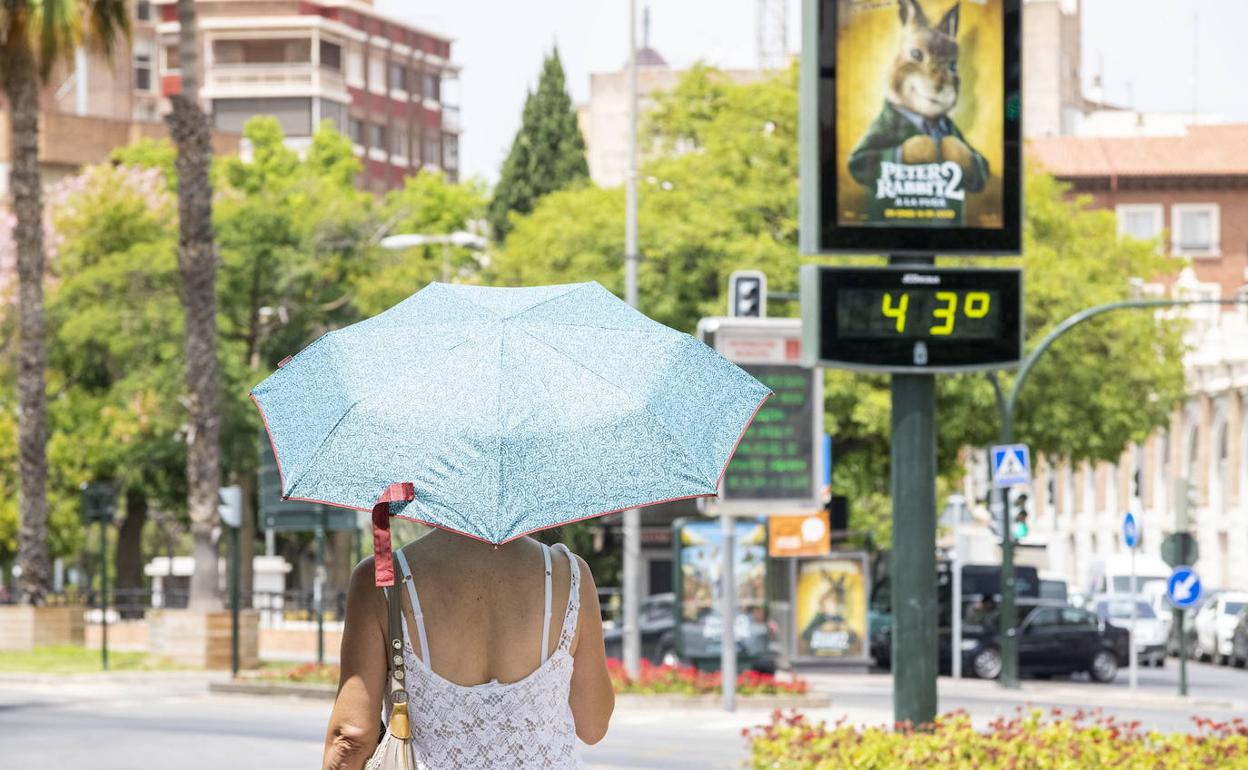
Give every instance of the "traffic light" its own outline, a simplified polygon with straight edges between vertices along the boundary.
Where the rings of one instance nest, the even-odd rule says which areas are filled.
[[[732,273],[729,278],[729,317],[743,317],[762,318],[766,316],[766,303],[767,285],[765,273],[755,270],[740,270]]]
[[[1012,532],[1015,541],[1021,540],[1027,537],[1029,530],[1028,520],[1029,512],[1029,497],[1027,493],[1023,492],[1015,496],[1013,500],[1014,512],[1014,524]]]

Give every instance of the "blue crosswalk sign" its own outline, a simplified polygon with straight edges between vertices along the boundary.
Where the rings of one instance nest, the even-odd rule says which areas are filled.
[[[1001,488],[1011,487],[1017,485],[1026,485],[1031,483],[1030,462],[1029,448],[1023,444],[993,446],[991,450],[992,466],[992,479],[994,487]]]
[[[1139,530],[1137,521],[1133,513],[1127,512],[1124,518],[1122,527],[1123,535],[1123,541],[1127,548],[1133,549],[1137,546],[1139,539]]]
[[[1192,567],[1186,566],[1179,566],[1174,569],[1167,583],[1167,592],[1171,602],[1176,608],[1185,609],[1194,606],[1200,599],[1202,586],[1199,577]]]

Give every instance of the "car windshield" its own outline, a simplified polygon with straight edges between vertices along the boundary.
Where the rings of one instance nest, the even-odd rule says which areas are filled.
[[[1098,605],[1098,614],[1117,620],[1130,620],[1132,615],[1132,605],[1134,605],[1139,619],[1152,619],[1156,617],[1153,607],[1148,603],[1141,601],[1132,602],[1128,600],[1116,600]]]
[[[1112,579],[1113,593],[1130,593],[1134,591],[1144,592],[1149,584],[1159,582],[1164,584],[1168,578],[1164,576],[1138,575],[1134,578],[1135,584],[1134,589],[1132,585],[1132,577],[1129,575],[1115,575]]]
[[[1223,613],[1229,615],[1236,615],[1245,607],[1245,602],[1239,601],[1234,602],[1227,602],[1224,606]]]

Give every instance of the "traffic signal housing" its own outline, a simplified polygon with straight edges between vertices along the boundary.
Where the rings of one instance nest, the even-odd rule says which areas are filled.
[[[765,274],[756,270],[740,270],[732,273],[729,278],[729,317],[745,317],[762,318],[766,316],[767,283]]]

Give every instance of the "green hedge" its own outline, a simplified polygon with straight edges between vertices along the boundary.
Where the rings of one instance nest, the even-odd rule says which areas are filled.
[[[897,770],[903,768],[940,768],[944,770],[977,770],[993,768],[1016,770],[1175,770],[1182,768],[1248,769],[1248,724],[1239,718],[1223,723],[1194,716],[1194,734],[1161,733],[1142,730],[1139,722],[1126,722],[1085,710],[1066,715],[1056,708],[1048,717],[1037,710],[995,720],[982,730],[974,729],[970,717],[961,711],[942,716],[925,730],[914,730],[905,725],[862,729],[847,725],[844,720],[832,725],[812,722],[800,714],[773,714],[771,724],[745,731],[751,745],[750,770]]]

